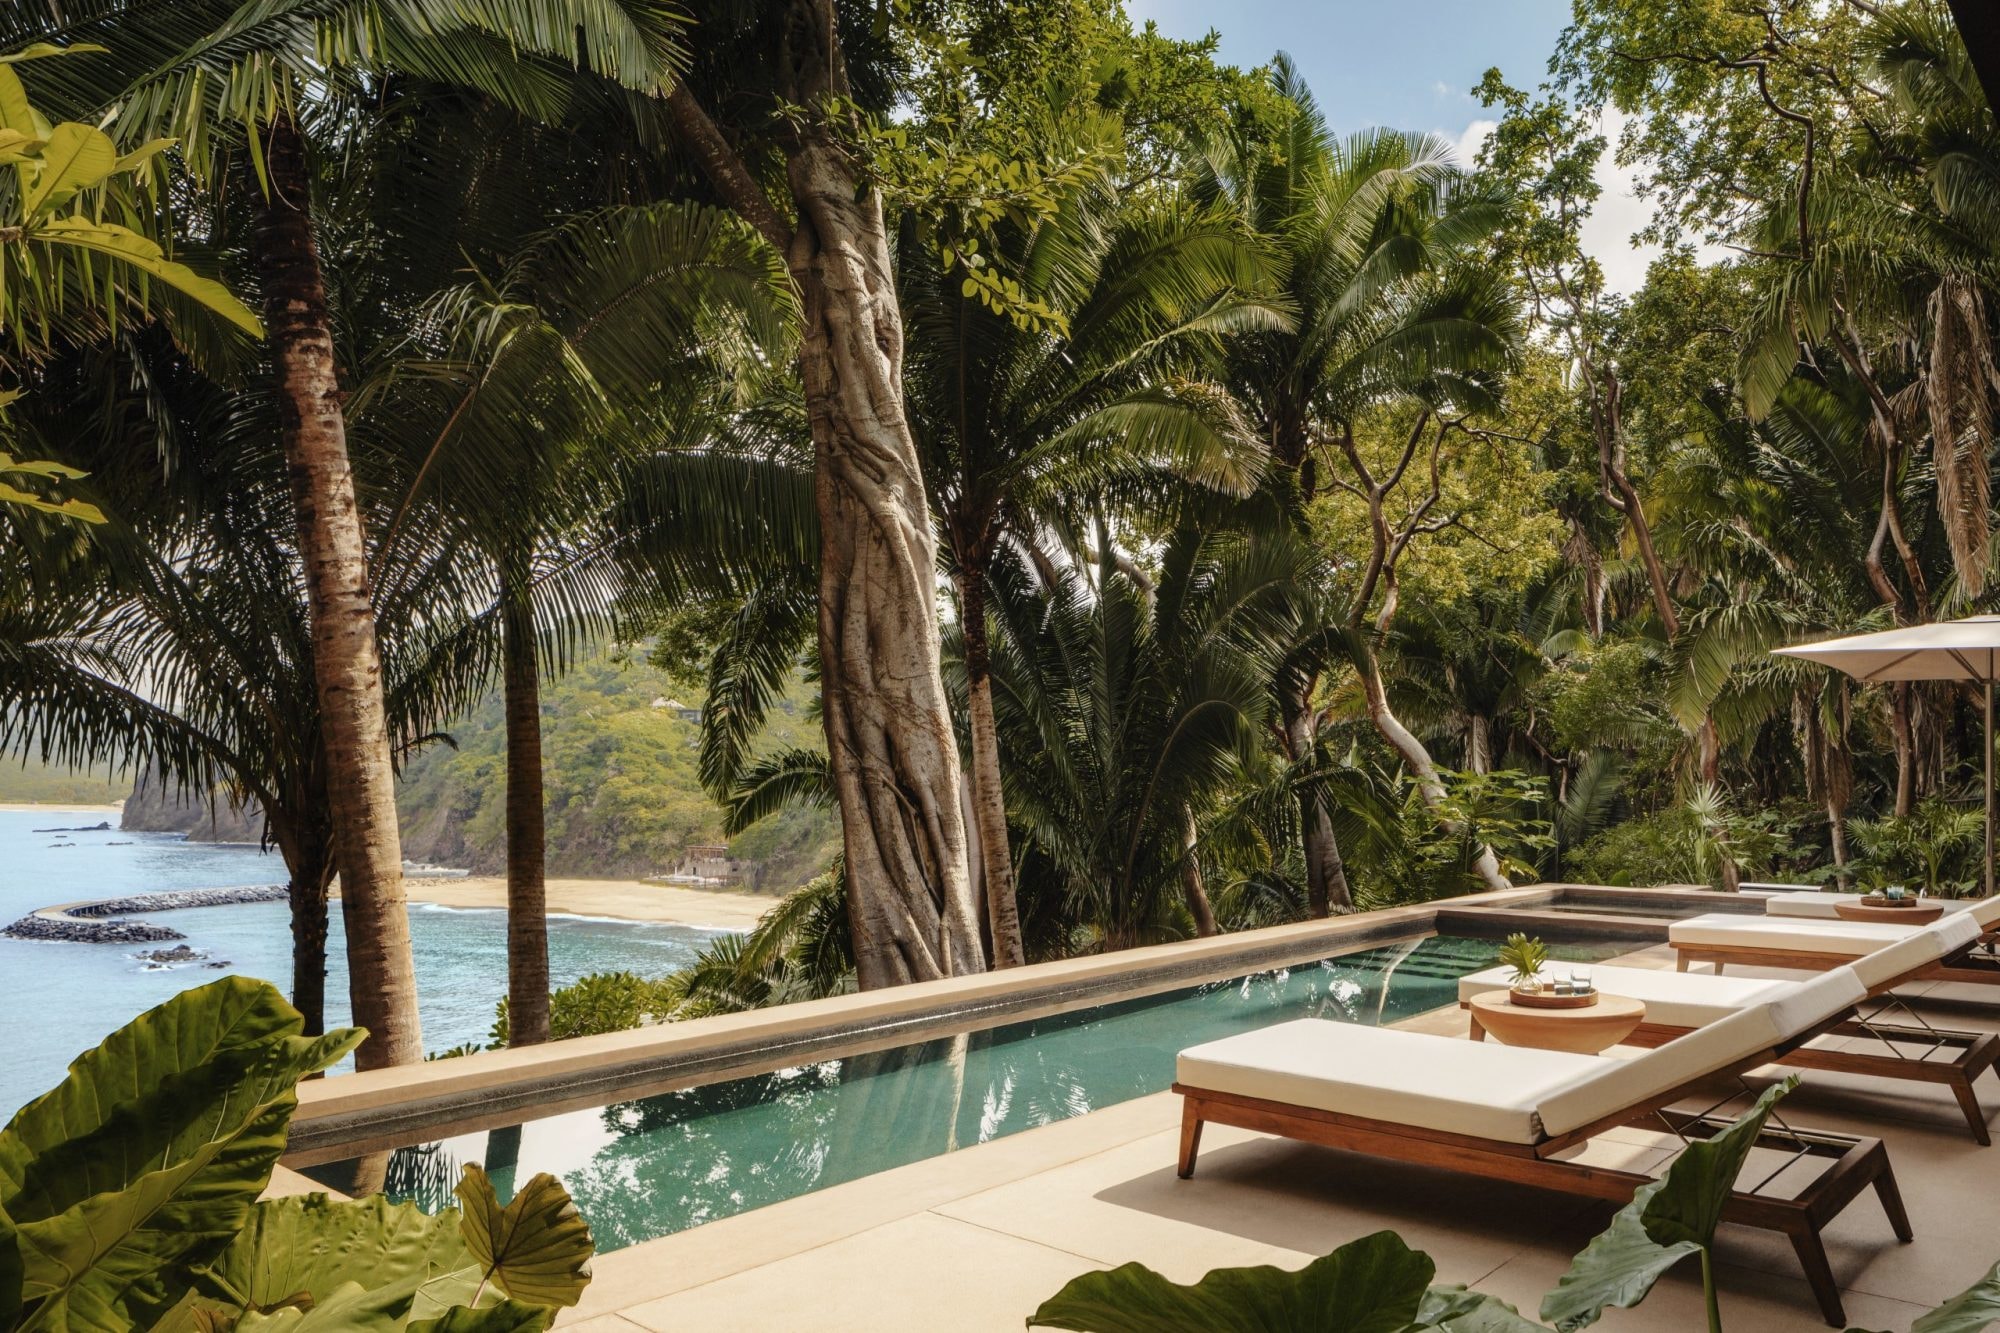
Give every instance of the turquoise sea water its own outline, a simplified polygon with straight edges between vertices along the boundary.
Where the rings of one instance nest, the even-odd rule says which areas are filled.
[[[1302,966],[833,1061],[535,1120],[513,1128],[399,1149],[388,1161],[388,1191],[432,1210],[449,1205],[461,1162],[483,1162],[504,1197],[535,1172],[548,1171],[562,1179],[590,1224],[600,1250],[610,1250],[1166,1089],[1173,1080],[1175,1054],[1186,1046],[1293,1018],[1316,1017],[1377,1026],[1456,1002],[1456,978],[1494,963],[1497,941],[1433,936]],[[1622,951],[1622,946],[1557,945],[1559,958],[1596,961]],[[335,1185],[353,1180],[355,1167],[341,1162],[309,1172]]]
[[[199,964],[158,969],[132,956],[153,946],[0,940],[0,1118],[60,1080],[70,1058],[131,1018],[177,992],[222,975]],[[282,859],[249,846],[189,844],[176,835],[120,832],[115,814],[39,809],[29,812],[0,810],[0,925],[54,904],[175,889],[283,883]],[[426,1048],[432,1051],[485,1039],[506,984],[504,914],[496,910],[457,910],[417,905],[410,911]],[[558,986],[589,972],[625,969],[656,976],[685,964],[714,933],[673,926],[556,916],[550,930],[551,973]],[[226,970],[290,985],[287,905],[273,902],[144,914],[143,919],[182,931],[189,945],[231,965]],[[328,1022],[345,1022],[347,986],[338,906],[331,921]],[[108,818],[115,827],[109,831],[35,835],[32,829],[95,824]]]

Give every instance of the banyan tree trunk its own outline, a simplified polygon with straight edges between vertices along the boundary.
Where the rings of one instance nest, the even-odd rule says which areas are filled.
[[[356,1054],[357,1067],[364,1069],[420,1061],[422,1049],[379,649],[368,577],[367,551],[348,451],[326,293],[308,210],[310,182],[304,141],[289,117],[281,114],[267,126],[265,150],[267,189],[251,185],[259,210],[250,243],[274,365],[281,438],[297,512],[299,551],[309,603],[335,859],[340,869],[353,1020],[370,1033]]]
[[[798,216],[787,260],[803,299],[802,376],[816,457],[816,500],[822,535],[819,622],[823,720],[842,819],[850,921],[859,983],[864,989],[984,970],[980,923],[968,876],[966,832],[959,807],[960,763],[941,676],[941,639],[936,606],[934,540],[916,446],[904,413],[902,387],[903,332],[878,190],[864,187],[851,152],[823,127],[808,123],[787,155],[787,176]],[[794,0],[784,57],[802,105],[847,91],[828,0]]]
[[[507,869],[508,1045],[529,1046],[549,1040],[551,1006],[545,871],[545,820],[538,660],[532,606],[519,582],[510,578],[501,609],[506,766],[505,813]]]

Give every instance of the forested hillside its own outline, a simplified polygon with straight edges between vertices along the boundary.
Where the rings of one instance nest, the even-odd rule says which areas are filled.
[[[131,784],[125,777],[113,777],[101,772],[79,773],[46,765],[31,759],[0,762],[0,803],[101,804],[114,802],[124,797]]]
[[[700,706],[702,691],[649,664],[642,655],[616,649],[585,660],[558,681],[543,685],[549,873],[576,876],[648,875],[670,870],[688,844],[723,843],[722,812],[701,789],[696,770],[699,724],[667,705]],[[408,859],[496,873],[504,870],[504,738],[500,700],[496,693],[444,733],[451,739],[430,744],[404,766],[398,801]],[[732,854],[756,864],[747,881],[755,888],[782,892],[818,873],[838,846],[838,830],[831,814],[793,809],[765,821],[731,842]],[[764,740],[773,747],[810,746],[816,741],[817,723],[789,698],[775,710]]]

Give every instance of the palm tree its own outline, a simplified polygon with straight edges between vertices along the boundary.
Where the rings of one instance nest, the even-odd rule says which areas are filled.
[[[737,382],[729,356],[745,362],[784,360],[794,312],[789,283],[775,257],[736,219],[712,209],[666,204],[594,213],[530,244],[498,274],[442,293],[430,306],[441,359],[409,371],[424,387],[400,413],[401,493],[382,558],[395,565],[404,540],[433,541],[439,529],[462,533],[467,554],[487,569],[494,595],[471,613],[453,651],[479,650],[499,663],[505,717],[510,1044],[547,1040],[549,1010],[539,681],[587,640],[607,634],[658,601],[750,575],[775,552],[798,552],[801,538],[773,530],[801,510],[802,473],[771,461],[715,453],[711,438],[726,407],[710,386]]]
[[[1256,750],[1269,706],[1268,680],[1297,620],[1291,592],[1310,568],[1309,554],[1286,534],[1244,535],[1186,525],[1168,537],[1157,576],[1140,576],[1102,555],[1091,581],[1071,570],[1045,588],[1016,570],[995,582],[998,635],[993,654],[996,721],[1006,749],[1038,758],[1015,768],[1013,812],[1025,838],[1023,884],[1042,880],[1059,901],[1035,917],[1051,953],[1123,948],[1187,933],[1204,909],[1194,894],[1186,915],[1175,910],[1191,887],[1181,872],[1198,850],[1187,839],[1189,812],[1206,810]]]
[[[1195,196],[1217,201],[1284,260],[1283,293],[1295,315],[1289,331],[1245,334],[1222,343],[1219,373],[1246,411],[1284,481],[1284,501],[1303,531],[1305,507],[1326,484],[1365,498],[1379,539],[1370,567],[1350,595],[1342,618],[1352,632],[1372,622],[1379,633],[1393,616],[1396,537],[1383,527],[1387,500],[1408,477],[1421,437],[1385,470],[1371,471],[1356,444],[1355,427],[1372,408],[1413,401],[1463,412],[1492,404],[1492,377],[1512,365],[1517,335],[1512,305],[1493,271],[1472,248],[1495,231],[1500,214],[1451,164],[1448,146],[1435,139],[1376,130],[1335,143],[1288,58],[1278,58],[1271,84],[1293,109],[1268,136],[1241,131],[1214,142]],[[1445,796],[1428,752],[1395,716],[1366,638],[1349,635],[1375,727],[1416,774],[1428,804],[1440,806]],[[1300,786],[1310,897],[1315,912],[1352,905],[1318,787]],[[1309,761],[1317,729],[1310,698],[1324,660],[1297,659],[1280,683],[1281,733],[1294,764]],[[1495,888],[1506,882],[1489,855],[1480,864]]]
[[[664,90],[677,31],[650,8],[642,24],[620,7],[555,0],[387,9],[361,0],[314,7],[309,15],[289,3],[246,12],[224,0],[99,0],[36,11],[20,6],[0,20],[0,45],[98,43],[114,53],[100,64],[66,60],[45,87],[59,106],[89,113],[120,105],[116,131],[133,147],[162,132],[180,137],[184,160],[196,174],[241,196],[255,216],[247,247],[269,327],[279,438],[290,471],[314,643],[313,660],[347,931],[354,1021],[371,1033],[356,1057],[360,1068],[411,1062],[422,1056],[394,800],[393,763],[365,532],[350,457],[333,317],[312,222],[314,176],[307,114],[337,125],[366,104],[365,85],[395,69],[472,87],[530,112],[550,110],[550,80],[536,58],[591,66],[648,93]]]
[[[1196,338],[1280,322],[1269,307],[1245,295],[1268,280],[1262,259],[1226,223],[1167,206],[1121,205],[1099,172],[1071,175],[1045,214],[988,242],[993,261],[1018,278],[1015,302],[1045,312],[1026,320],[965,290],[962,273],[939,258],[943,250],[968,243],[946,217],[905,216],[899,231],[899,296],[913,338],[904,378],[907,408],[959,607],[974,839],[995,967],[1024,962],[994,709],[988,620],[989,584],[1001,552],[1045,566],[1051,536],[1075,531],[1088,514],[1163,498],[1170,478],[1241,494],[1256,483],[1262,456],[1224,394],[1172,358]],[[1119,126],[1106,113],[1063,106],[1058,98],[1044,110],[1051,146],[1078,139],[1081,159],[1106,155]]]

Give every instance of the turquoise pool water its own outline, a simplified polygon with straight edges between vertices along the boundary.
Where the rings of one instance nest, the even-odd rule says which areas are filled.
[[[397,1150],[388,1164],[388,1193],[434,1209],[447,1205],[462,1162],[483,1162],[503,1197],[534,1172],[548,1171],[561,1178],[592,1227],[600,1251],[619,1248],[867,1175],[1164,1090],[1172,1083],[1175,1054],[1185,1046],[1300,1016],[1383,1025],[1456,1001],[1456,978],[1494,963],[1497,941],[1457,937],[1430,937],[1306,965],[842,1059],[527,1122],[518,1127]],[[1623,946],[1555,945],[1558,958],[1598,961]],[[351,1167],[338,1163],[309,1172],[331,1183],[351,1179]]]

